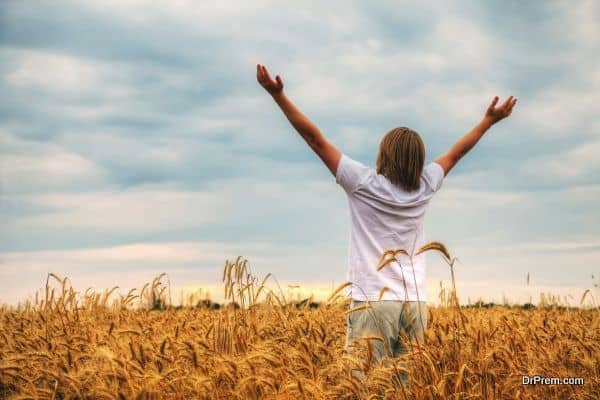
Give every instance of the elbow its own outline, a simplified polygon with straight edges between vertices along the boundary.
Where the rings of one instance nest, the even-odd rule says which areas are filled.
[[[444,157],[447,164],[454,166],[462,157],[465,153],[462,151],[453,151],[447,153],[446,157]]]
[[[324,147],[324,143],[323,139],[320,135],[309,132],[304,137],[309,146],[316,151],[320,150]]]

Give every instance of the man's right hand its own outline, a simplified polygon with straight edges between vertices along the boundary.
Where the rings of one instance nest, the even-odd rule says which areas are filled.
[[[498,107],[496,105],[499,99],[498,96],[495,96],[488,108],[484,117],[484,119],[493,124],[509,116],[512,112],[512,110],[517,101],[517,99],[512,96],[506,99],[507,100]]]

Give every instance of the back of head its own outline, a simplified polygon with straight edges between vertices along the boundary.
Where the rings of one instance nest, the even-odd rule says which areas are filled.
[[[420,183],[420,179],[424,164],[425,158],[425,146],[419,134],[407,127],[398,127],[389,131],[383,138],[380,143],[376,166],[377,173],[385,176],[394,184],[399,186],[407,191],[413,191],[419,189]]]

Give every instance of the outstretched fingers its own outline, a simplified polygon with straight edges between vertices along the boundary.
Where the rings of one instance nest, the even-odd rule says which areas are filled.
[[[264,73],[260,64],[257,64],[257,79],[261,84],[264,80]]]
[[[518,100],[511,95],[499,106],[497,106],[499,99],[498,95],[494,97],[488,108],[486,115],[491,116],[494,120],[498,121],[510,115],[514,106]]]
[[[513,97],[514,96],[509,96],[505,101],[500,107],[502,109],[508,109],[508,106],[509,108],[512,101]]]
[[[270,82],[272,82],[273,81],[266,67],[264,66],[262,66],[262,68],[265,78]]]
[[[261,64],[257,64],[257,80],[268,92],[272,94],[276,93],[281,92],[284,86],[282,79],[279,75],[276,75],[274,80],[271,77],[269,72],[265,66]]]
[[[275,82],[271,77],[267,69],[264,65],[258,64],[257,65],[257,78],[258,78],[260,82],[275,84]],[[281,79],[276,77],[277,81],[280,83]]]
[[[515,105],[517,101],[517,99],[515,98],[509,103],[508,110],[508,114],[509,116],[512,112],[513,108]]]
[[[495,96],[492,101],[488,108],[488,111],[493,111],[499,99],[499,97],[497,96]]]

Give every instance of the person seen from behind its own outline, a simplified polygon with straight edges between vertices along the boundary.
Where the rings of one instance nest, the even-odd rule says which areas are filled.
[[[348,276],[351,311],[347,318],[346,352],[352,351],[354,343],[365,337],[378,337],[382,340],[369,340],[373,347],[373,357],[377,363],[407,354],[411,342],[423,343],[427,325],[425,276],[426,268],[425,253],[417,253],[426,242],[423,222],[430,200],[439,191],[446,176],[464,155],[471,150],[491,127],[511,114],[517,100],[512,95],[498,106],[498,95],[493,98],[481,120],[442,155],[425,166],[425,146],[419,134],[410,128],[402,126],[391,129],[383,137],[379,146],[375,168],[367,166],[353,159],[329,142],[322,133],[292,102],[285,94],[283,81],[279,75],[272,79],[265,65],[257,64],[257,81],[272,97],[294,128],[323,162],[347,195],[350,213],[350,235],[348,253]],[[380,268],[381,257],[390,249],[402,249],[406,252],[397,252],[392,261]],[[399,378],[407,384],[408,378],[405,374]]]

